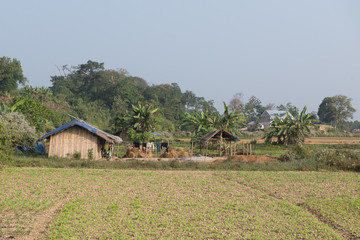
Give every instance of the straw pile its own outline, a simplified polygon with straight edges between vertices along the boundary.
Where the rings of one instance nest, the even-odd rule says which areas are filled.
[[[164,153],[160,155],[160,158],[182,158],[189,157],[189,153],[184,151],[182,148],[178,148],[177,150],[173,149],[174,148],[170,146],[169,148],[168,146],[168,152],[165,151]]]
[[[152,154],[150,150],[147,151],[147,155],[146,157],[145,150],[146,149],[141,150],[138,148],[128,147],[127,149],[126,156],[129,158],[143,158],[147,157],[148,158],[152,158]]]

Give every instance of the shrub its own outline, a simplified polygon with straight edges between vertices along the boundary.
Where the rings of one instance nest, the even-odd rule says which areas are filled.
[[[79,152],[77,152],[73,154],[73,158],[76,159],[81,159],[81,153]]]
[[[304,160],[311,161],[316,165],[321,165],[330,167],[336,169],[343,170],[347,170],[358,171],[360,168],[360,155],[352,151],[335,149],[312,149],[306,146],[296,146],[286,153],[279,157],[280,161],[286,162],[291,161],[295,161],[299,162]]]
[[[88,150],[88,157],[91,161],[93,158],[93,148],[92,148]]]
[[[13,148],[16,144],[22,144],[26,141],[33,142],[37,136],[34,128],[29,125],[23,114],[16,112],[11,112],[4,115],[0,116],[0,125],[3,126],[0,134],[0,138],[2,145],[6,140],[7,144],[4,145],[10,144]]]
[[[344,150],[337,150],[323,149],[325,150],[320,150],[316,152],[316,160],[325,164],[329,166],[344,170],[355,170],[359,168],[360,164],[360,159],[359,155],[353,152]]]

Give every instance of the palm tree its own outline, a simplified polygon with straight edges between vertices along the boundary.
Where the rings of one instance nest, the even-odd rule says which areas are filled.
[[[195,134],[196,135],[200,134],[198,133],[206,132],[212,129],[214,125],[214,121],[215,123],[217,118],[208,113],[208,110],[204,112],[198,113],[196,112],[192,115],[188,113],[186,113],[185,118],[182,124],[184,126],[190,126],[193,130]]]
[[[272,137],[277,137],[278,144],[284,144],[286,145],[293,144],[295,145],[303,143],[306,134],[310,133],[309,125],[313,125],[314,120],[310,118],[313,113],[306,113],[306,105],[300,114],[299,114],[297,109],[295,109],[296,113],[295,118],[291,118],[289,114],[287,114],[286,118],[282,120],[277,117],[275,119],[272,123],[269,131],[266,136],[266,142],[271,142]]]
[[[132,109],[130,113],[123,114],[115,119],[115,124],[120,128],[122,132],[127,132],[132,140],[136,141],[140,139],[142,143],[146,141],[150,133],[154,129],[155,121],[155,113],[159,108],[154,108],[149,104],[144,104],[140,101],[137,106],[132,105]]]
[[[270,127],[270,131],[268,132],[266,136],[266,140],[264,140],[268,143],[272,143],[271,142],[274,137],[277,138],[277,143],[280,144],[284,144],[286,136],[287,131],[286,129],[286,125],[285,121],[281,120],[280,118],[276,117],[272,122]]]
[[[193,114],[186,113],[185,119],[182,125],[185,126],[190,126],[193,130],[196,136],[200,136],[212,130],[217,129],[223,129],[227,130],[232,131],[237,127],[241,126],[245,121],[245,116],[242,114],[238,114],[235,110],[230,113],[228,106],[223,101],[224,107],[224,113],[221,115],[217,113],[211,114],[207,111],[198,113],[196,112]]]
[[[133,127],[137,132],[142,133],[149,132],[149,131],[153,130],[155,123],[154,113],[159,109],[157,108],[154,109],[150,104],[147,105],[140,102],[139,101],[138,106],[132,105],[132,109],[133,115],[132,114]]]
[[[136,142],[140,143],[144,143],[148,142],[151,137],[152,137],[151,132],[154,128],[156,120],[155,119],[155,114],[159,108],[154,108],[149,104],[145,104],[139,101],[137,106],[132,105],[132,110],[130,114],[125,114],[117,118],[115,122],[121,127],[122,131],[126,131],[130,139]],[[145,149],[145,158],[147,158],[147,152]]]
[[[304,142],[305,134],[311,133],[310,132],[309,126],[313,125],[314,119],[309,119],[312,115],[312,113],[306,113],[306,106],[305,106],[300,114],[298,113],[298,109],[295,109],[296,113],[295,119],[292,124],[291,129],[291,142],[294,144],[300,144]]]
[[[220,124],[221,122],[220,128],[231,131],[235,129],[236,127],[240,127],[245,121],[245,116],[242,114],[238,114],[236,110],[236,109],[230,113],[229,110],[229,109],[225,102],[223,102],[224,108],[224,112],[222,116],[221,115]]]

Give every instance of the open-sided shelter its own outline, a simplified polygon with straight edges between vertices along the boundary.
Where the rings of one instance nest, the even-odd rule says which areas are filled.
[[[48,152],[49,157],[55,156],[69,158],[73,157],[75,153],[76,154],[80,153],[80,157],[83,159],[88,159],[91,157],[88,155],[92,155],[92,159],[101,159],[101,149],[105,147],[106,142],[112,145],[119,144],[123,142],[121,138],[117,136],[107,133],[81,120],[73,120],[46,134],[39,138],[38,141],[49,139],[50,141]]]
[[[200,141],[201,145],[206,146],[206,150],[207,150],[209,141],[210,142],[216,142],[219,144],[220,154],[221,157],[222,149],[221,149],[223,142],[229,143],[238,141],[237,140],[237,138],[230,132],[224,129],[216,129],[218,130],[213,130],[209,132],[200,139]]]

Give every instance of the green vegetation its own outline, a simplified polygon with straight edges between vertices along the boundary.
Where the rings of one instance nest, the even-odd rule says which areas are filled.
[[[300,114],[299,114],[297,109],[295,109],[295,115],[293,119],[288,113],[285,119],[281,119],[277,117],[275,119],[271,124],[270,130],[267,134],[266,138],[266,142],[271,142],[274,137],[277,138],[277,143],[279,144],[292,145],[296,145],[304,143],[305,135],[310,134],[310,130],[309,126],[311,125],[314,120],[310,118],[312,114],[310,113],[306,113],[306,105]]]
[[[17,156],[12,155],[11,159],[5,158],[0,161],[4,165],[18,167],[40,167],[63,168],[82,168],[105,169],[137,169],[160,170],[234,170],[257,171],[318,171],[322,170],[333,171],[343,170],[348,171],[360,171],[360,145],[315,145],[293,146],[262,144],[255,144],[253,150],[254,154],[270,156],[274,158],[278,158],[281,161],[272,161],[263,163],[253,162],[232,161],[229,159],[219,163],[196,162],[188,160],[174,160],[170,161],[163,159],[153,161],[145,160],[117,160],[113,161],[103,160],[102,161],[96,160],[91,161],[79,160],[79,153],[71,159],[37,157],[31,157],[31,155]],[[174,148],[180,147],[184,149],[185,144],[179,143],[173,143]]]
[[[21,66],[20,61],[16,59],[12,59],[8,57],[1,57],[0,60],[0,92],[8,92],[13,91],[17,89],[19,83],[23,85],[27,82],[27,79],[23,76],[23,72]]]
[[[183,238],[240,239],[272,239],[285,238],[324,239],[349,239],[360,235],[358,190],[359,175],[355,173],[337,172],[287,172],[181,171],[152,171],[72,169],[6,168],[0,173],[0,237],[12,236],[20,238],[30,236],[36,239],[81,239],[85,238],[118,239],[138,238],[145,239]]]
[[[195,138],[199,138],[210,131],[216,129],[223,129],[228,130],[233,132],[237,132],[237,129],[245,125],[246,117],[242,114],[238,114],[236,110],[230,112],[228,107],[224,101],[223,104],[224,108],[224,112],[221,116],[219,113],[212,113],[212,114],[207,111],[199,113],[196,112],[192,114],[186,113],[186,117],[181,125],[187,127],[195,134]]]
[[[349,149],[336,147],[312,148],[308,146],[295,146],[289,151],[280,157],[280,161],[295,161],[310,160],[317,164],[319,164],[331,167],[335,169],[343,170],[360,171],[360,156],[358,152],[353,149],[349,150]]]
[[[251,121],[254,130],[259,130],[260,116],[266,110],[275,109],[274,104],[263,105],[258,97],[252,96],[245,103],[242,92],[235,94],[228,105],[223,101],[224,111],[221,115],[214,106],[214,102],[197,96],[191,91],[182,91],[177,83],[150,85],[142,78],[130,75],[125,69],[116,70],[106,69],[103,63],[91,61],[75,66],[63,66],[58,76],[50,76],[52,84],[50,88],[25,86],[27,80],[17,59],[1,57],[0,65],[0,239],[16,238],[45,239],[256,239],[360,239],[360,198],[359,191],[360,175],[360,145],[304,145],[305,136],[354,136],[351,130],[360,128],[360,121],[349,122],[355,112],[350,99],[342,95],[324,98],[319,107],[318,116],[306,112],[306,107],[299,113],[296,107],[289,103],[275,107],[288,113],[285,119],[274,119],[269,130],[253,132],[241,130]],[[81,160],[81,152],[73,154],[72,159],[52,158],[37,155],[32,152],[24,154],[14,150],[28,148],[40,136],[69,121],[75,117],[82,119],[108,132],[128,137],[132,141],[141,143],[156,139],[150,132],[157,131],[171,142],[173,148],[181,148],[190,153],[189,139],[197,139],[213,129],[227,129],[239,139],[252,139],[254,156],[244,156],[248,162],[233,156],[226,159],[217,159],[212,163],[187,160],[165,160],[154,154],[152,160],[109,158],[105,160],[94,160],[94,149],[88,149],[89,160]],[[321,132],[309,127],[315,122],[331,124],[334,128]],[[210,142],[208,155],[218,153],[218,146]],[[259,154],[271,160],[264,163],[253,161]],[[127,147],[123,144],[122,148],[117,148],[115,155],[124,156]],[[188,141],[176,141],[175,138],[186,138]],[[265,134],[267,144],[258,144],[263,140]],[[196,149],[194,153],[200,153],[202,149]],[[276,144],[269,143],[276,138]]]
[[[129,138],[133,141],[139,143],[145,143],[149,141],[152,136],[151,131],[153,131],[155,126],[156,119],[154,114],[158,111],[158,107],[154,109],[150,104],[144,104],[139,101],[138,106],[132,105],[132,109],[131,113],[123,114],[119,117],[116,120],[122,132],[126,132]]]
[[[341,123],[345,122],[348,118],[352,118],[353,114],[356,110],[352,107],[351,103],[351,99],[343,95],[336,95],[336,96],[324,98],[319,107],[318,115],[320,120],[326,123],[331,123],[336,127]]]

